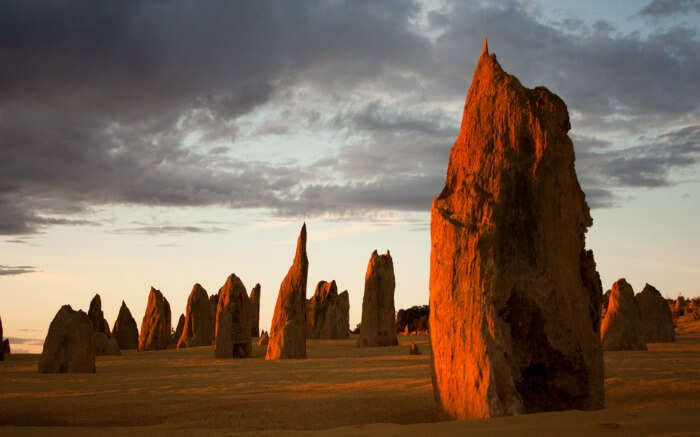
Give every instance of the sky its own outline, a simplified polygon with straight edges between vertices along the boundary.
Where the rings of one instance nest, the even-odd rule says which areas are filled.
[[[301,224],[308,223],[309,297],[318,281],[336,279],[340,291],[349,289],[351,326],[360,321],[365,270],[372,250],[391,251],[396,271],[396,309],[427,303],[430,247],[429,208],[443,186],[449,151],[458,133],[465,97],[485,35],[503,68],[529,87],[544,85],[564,99],[570,112],[577,173],[595,218],[586,243],[594,252],[605,290],[622,276],[639,292],[647,281],[668,297],[700,295],[700,57],[700,0],[606,1],[543,0],[455,1],[441,0],[329,1],[134,1],[124,2],[9,0],[0,3],[0,214],[0,317],[15,352],[39,352],[50,321],[63,303],[87,310],[91,297],[98,292],[111,327],[123,299],[140,325],[150,285],[160,289],[170,301],[174,325],[195,282],[214,294],[233,272],[250,288],[261,283],[261,329],[269,329],[280,283],[289,267]]]

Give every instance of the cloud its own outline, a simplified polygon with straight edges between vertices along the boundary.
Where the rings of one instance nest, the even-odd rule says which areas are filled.
[[[686,14],[690,12],[700,13],[700,0],[654,0],[640,11],[640,15],[643,15],[655,17],[663,17],[678,14]]]
[[[364,2],[326,1],[299,2],[243,1],[215,1],[202,4],[181,0],[170,2],[137,1],[102,5],[90,1],[52,2],[42,6],[18,0],[0,4],[0,51],[4,67],[0,73],[0,208],[0,234],[29,234],[51,224],[89,224],[72,216],[87,212],[92,205],[119,203],[153,205],[226,205],[234,208],[257,207],[275,208],[285,191],[299,183],[298,169],[230,159],[221,146],[212,148],[213,154],[194,150],[184,143],[193,131],[206,141],[236,138],[236,119],[281,95],[296,84],[310,82],[316,87],[334,88],[340,84],[347,90],[373,79],[387,69],[416,68],[416,59],[424,59],[430,43],[410,29],[410,20],[420,9],[411,1]],[[54,218],[43,217],[48,211]]]
[[[412,1],[350,2],[340,0],[301,2],[236,1],[190,2],[50,2],[38,8],[34,2],[13,0],[0,3],[0,122],[0,235],[33,234],[49,226],[99,226],[90,214],[98,205],[223,206],[231,208],[261,208],[276,216],[335,215],[342,217],[372,216],[376,211],[425,211],[442,186],[450,149],[458,132],[464,99],[484,34],[506,70],[518,76],[526,86],[545,85],[566,100],[571,113],[578,175],[592,207],[616,206],[618,189],[660,187],[675,184],[681,173],[697,165],[697,131],[693,130],[700,117],[700,44],[696,27],[688,24],[645,25],[644,32],[622,32],[615,24],[601,19],[591,24],[573,16],[547,22],[534,2],[449,2],[438,8]],[[116,228],[116,232],[148,235],[224,232],[217,226],[146,223]],[[647,16],[697,10],[696,1],[653,1],[642,11]],[[306,135],[332,144],[315,154],[290,138]],[[294,151],[277,158],[274,147]],[[425,17],[426,32],[421,33],[418,17]],[[269,146],[271,159],[258,157]]]
[[[8,276],[24,274],[29,273],[33,273],[37,271],[34,266],[28,266],[24,265],[22,266],[18,266],[0,265],[0,276]]]
[[[218,227],[185,226],[163,225],[152,225],[150,226],[143,226],[124,228],[117,228],[114,232],[121,234],[134,234],[132,233],[151,235],[179,235],[195,233],[220,233],[228,231],[224,228]]]
[[[700,125],[693,125],[660,135],[651,143],[605,154],[602,164],[602,174],[612,179],[615,184],[631,187],[645,187],[650,188],[670,185],[675,182],[671,179],[672,171],[692,167],[700,162]]]
[[[30,345],[37,346],[41,346],[45,343],[43,339],[33,338],[24,338],[12,337],[8,337],[10,344],[13,346],[17,344]]]

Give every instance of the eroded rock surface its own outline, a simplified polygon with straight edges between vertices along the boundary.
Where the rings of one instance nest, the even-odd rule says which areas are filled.
[[[269,335],[269,341],[266,354],[266,360],[285,359],[295,359],[306,358],[306,324],[305,315],[306,287],[309,264],[306,251],[306,227],[304,223],[298,238],[295,256],[292,264],[280,287]]]
[[[96,294],[93,298],[90,303],[88,314],[94,333],[95,352],[97,356],[108,355],[121,355],[120,349],[117,340],[112,337],[108,324],[104,316],[101,305],[101,298],[99,294]]]
[[[181,348],[211,345],[214,337],[215,323],[215,317],[212,319],[211,304],[207,291],[199,284],[195,283],[188,298],[182,332],[177,341],[177,349]]]
[[[94,334],[95,352],[97,356],[109,355],[113,355],[117,356],[122,355],[117,341],[114,337],[109,336],[103,332],[95,332]]]
[[[602,354],[599,334],[602,291],[592,252],[585,250],[585,231],[593,223],[575,172],[573,144],[567,134],[571,127],[565,102],[545,88],[525,89],[515,76],[505,73],[485,43],[466,100],[460,133],[451,151],[444,189],[431,205],[430,331],[434,393],[438,404],[451,418],[478,418],[555,410],[602,408],[604,403]]]
[[[215,325],[216,321],[216,316],[218,305],[218,292],[217,294],[213,294],[209,297],[211,313],[211,317],[214,322]],[[216,329],[214,329],[212,335],[212,343],[215,341]]]
[[[235,274],[231,274],[223,287],[219,290],[216,323],[215,358],[240,358],[249,357],[252,351],[251,330],[250,300],[242,282]]]
[[[95,373],[95,347],[94,332],[91,321],[87,314],[82,311],[75,311],[68,305],[64,305],[57,313],[50,325],[45,339],[41,356],[39,360],[38,369],[40,373]]]
[[[176,346],[177,343],[183,332],[185,323],[185,315],[183,314],[182,313],[178,319],[178,322],[176,326],[175,331],[171,334],[170,341],[169,345]]]
[[[133,349],[137,349],[138,347],[139,336],[137,324],[124,301],[123,300],[120,309],[112,330],[112,334],[120,348],[124,350]]]
[[[111,336],[110,330],[107,321],[105,320],[103,312],[101,306],[101,298],[99,294],[96,294],[91,301],[89,307],[88,315],[92,324],[93,328],[96,332],[101,332],[107,335],[108,337]]]
[[[375,249],[371,255],[366,272],[362,311],[362,316],[358,341],[358,346],[391,346],[399,344],[396,333],[394,295],[395,289],[395,280],[393,262],[389,251],[385,254],[379,255]]]
[[[640,310],[642,337],[645,343],[660,342],[673,342],[675,338],[674,326],[670,309],[666,301],[658,290],[650,284],[646,284],[643,290],[635,296],[638,305]]]
[[[260,346],[267,346],[269,342],[269,335],[266,331],[262,331],[259,336],[257,344]]]
[[[344,339],[349,338],[349,295],[347,290],[338,295],[337,286],[334,280],[330,282],[322,281],[318,283],[314,294],[306,303],[307,337],[315,339]]]
[[[138,350],[141,351],[166,349],[171,341],[171,313],[170,306],[167,300],[159,290],[151,287],[149,294],[147,306],[142,322],[140,333]]]
[[[259,283],[253,287],[250,294],[251,314],[251,337],[259,337],[259,325],[260,305],[260,301],[261,287]]]
[[[612,351],[623,350],[646,350],[646,345],[643,338],[642,324],[640,310],[631,286],[623,277],[613,284],[607,311],[602,324],[601,333],[601,339],[604,350]]]

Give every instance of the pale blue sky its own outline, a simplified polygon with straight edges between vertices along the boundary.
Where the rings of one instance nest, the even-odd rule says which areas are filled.
[[[561,96],[570,108],[579,177],[593,211],[594,223],[588,235],[605,288],[623,276],[639,291],[647,281],[667,296],[700,296],[700,201],[700,45],[696,2],[676,12],[663,1],[578,2],[541,0],[517,2],[388,1],[362,6],[345,2],[285,3],[282,11],[264,6],[247,16],[250,4],[232,2],[193,11],[178,3],[140,33],[133,14],[148,24],[149,14],[142,4],[111,10],[87,2],[70,10],[34,10],[18,1],[0,7],[1,40],[16,48],[0,62],[12,66],[0,87],[0,183],[0,312],[6,337],[37,340],[14,344],[14,349],[37,351],[52,317],[63,303],[86,310],[93,293],[100,292],[106,317],[111,326],[123,299],[140,325],[151,284],[169,299],[175,324],[195,281],[214,294],[232,271],[250,288],[257,282],[262,284],[261,329],[268,329],[280,283],[292,259],[299,227],[307,221],[309,266],[308,296],[319,280],[337,280],[339,290],[350,290],[351,326],[359,323],[365,270],[372,250],[391,250],[396,272],[396,308],[428,303],[430,200],[441,188],[450,148],[458,131],[462,106],[485,33],[502,66],[529,87],[544,85]],[[170,32],[171,20],[191,30],[187,38]],[[54,30],[50,39],[31,27],[38,22]],[[70,25],[77,16],[96,26]],[[61,57],[27,55],[63,53]]]

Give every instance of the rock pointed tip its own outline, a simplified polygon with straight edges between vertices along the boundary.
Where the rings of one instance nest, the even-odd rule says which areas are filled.
[[[487,37],[485,35],[484,39],[482,51],[481,56],[488,55],[489,55],[489,53]]]
[[[300,232],[300,235],[299,237],[305,244],[306,240],[306,226],[305,222],[304,222]]]

